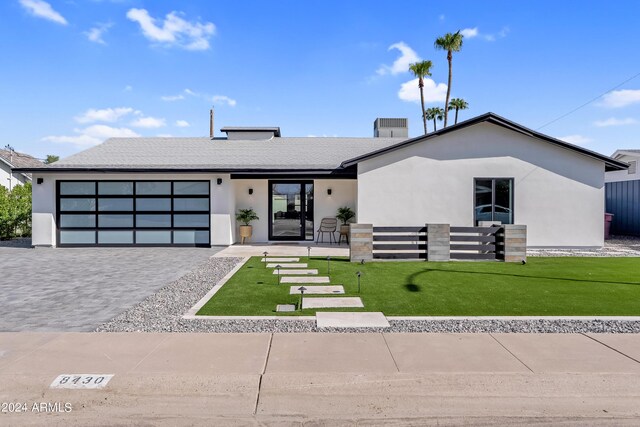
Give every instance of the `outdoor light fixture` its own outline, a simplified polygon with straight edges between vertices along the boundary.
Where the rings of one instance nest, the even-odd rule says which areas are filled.
[[[308,253],[307,260],[308,262],[310,259],[310,254],[311,248],[309,245],[307,248]]]
[[[39,177],[38,179],[37,177],[37,184],[42,184],[43,182],[43,178]]]
[[[332,194],[332,189],[330,188],[327,189],[327,194],[330,195]]]
[[[263,251],[265,266],[266,269],[267,262],[267,258],[268,252],[266,251],[264,253]]]
[[[358,283],[358,293],[360,293],[361,285],[360,281],[361,273],[359,270],[358,272],[356,272]]]
[[[280,271],[281,265],[278,264],[276,267],[277,271],[277,275],[278,285],[280,284]]]
[[[329,255],[327,258],[327,266],[328,276],[330,276],[330,261],[331,259]]]
[[[217,185],[221,185],[222,183],[222,178],[217,178]]]
[[[308,289],[303,286],[297,289],[300,291],[300,298],[299,309],[302,310],[303,300],[304,295],[304,291]]]
[[[248,194],[251,195],[253,194],[253,188],[249,188],[248,190]]]

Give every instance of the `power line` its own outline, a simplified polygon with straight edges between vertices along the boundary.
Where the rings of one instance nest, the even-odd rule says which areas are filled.
[[[551,121],[550,121],[539,127],[535,130],[539,130],[564,118],[588,105],[602,97],[607,94],[622,86],[632,80],[640,76],[640,73],[638,73],[633,76],[629,78],[612,88],[590,100],[570,111]]]

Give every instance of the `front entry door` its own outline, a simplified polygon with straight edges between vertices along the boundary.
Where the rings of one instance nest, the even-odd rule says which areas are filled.
[[[313,240],[314,236],[313,219],[313,181],[269,181],[269,240]]]

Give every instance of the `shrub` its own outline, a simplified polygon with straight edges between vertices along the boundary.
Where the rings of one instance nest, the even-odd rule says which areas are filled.
[[[0,240],[5,240],[20,236],[25,237],[31,236],[32,187],[30,183],[23,185],[17,185],[10,192],[7,188],[0,186]]]

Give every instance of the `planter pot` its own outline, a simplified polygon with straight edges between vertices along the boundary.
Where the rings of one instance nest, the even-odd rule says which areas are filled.
[[[350,226],[348,225],[341,225],[340,228],[340,233],[344,233],[344,234],[348,235],[350,228]]]
[[[249,238],[249,240],[252,236],[252,226],[250,225],[246,226],[241,224],[240,229],[241,244],[244,244],[245,240],[245,239]]]

